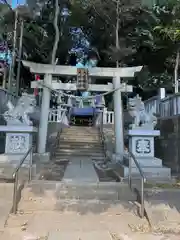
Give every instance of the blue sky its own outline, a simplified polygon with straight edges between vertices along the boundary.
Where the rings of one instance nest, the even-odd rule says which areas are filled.
[[[18,5],[25,4],[26,2],[26,0],[12,0],[12,8],[18,7],[16,6]]]

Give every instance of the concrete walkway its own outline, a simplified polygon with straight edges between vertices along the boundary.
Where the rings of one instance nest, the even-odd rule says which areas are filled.
[[[72,162],[71,160],[67,167],[63,178],[63,181],[71,181],[76,182],[74,181],[87,182],[98,182],[99,180],[95,170],[93,166],[91,158],[84,158],[79,157],[77,158],[73,158]]]
[[[110,232],[104,231],[94,231],[90,232],[65,232],[67,233],[59,232],[54,232],[49,234],[48,240],[66,240],[70,239],[77,240],[120,240],[162,240],[179,240],[178,236],[176,237],[171,235],[171,236],[148,234],[132,234],[135,236],[124,234],[111,234]]]
[[[117,234],[111,233],[105,230],[106,231],[100,231],[80,232],[75,232],[71,231],[63,232],[59,231],[51,232],[47,235],[41,235],[41,236],[34,233],[28,233],[23,231],[19,232],[15,229],[8,233],[2,233],[2,235],[0,231],[0,236],[1,240],[53,240],[102,240],[153,240],[178,240],[180,239],[178,235],[166,234],[161,234],[141,233],[135,233],[131,234],[121,233]]]

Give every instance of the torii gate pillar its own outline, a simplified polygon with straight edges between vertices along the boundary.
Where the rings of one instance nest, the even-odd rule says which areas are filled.
[[[115,160],[122,160],[122,159],[124,152],[124,136],[123,131],[124,133],[123,126],[123,121],[122,104],[121,93],[121,89],[115,91],[113,96],[114,100],[114,126],[115,144]],[[120,78],[121,77],[117,76],[113,78],[113,85],[114,89],[120,88],[121,87],[121,83]]]
[[[50,90],[48,88],[44,87],[43,90],[42,99],[41,108],[40,123],[39,127],[38,144],[38,153],[41,154],[42,154],[46,153],[46,141],[47,139],[48,123],[49,109],[51,94]],[[44,78],[44,83],[47,84],[51,84],[52,80],[52,75],[50,74],[46,74]]]

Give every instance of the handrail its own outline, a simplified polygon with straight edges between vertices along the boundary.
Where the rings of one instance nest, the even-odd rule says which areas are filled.
[[[128,150],[129,162],[129,173],[128,180],[130,188],[132,189],[132,158],[140,174],[141,178],[141,209],[140,214],[143,219],[144,217],[145,208],[144,205],[144,183],[146,182],[146,178],[143,172],[139,163],[133,153]],[[103,113],[102,111],[99,127],[100,134],[101,140],[103,144],[105,157],[106,157],[106,151],[104,141],[103,123]]]
[[[57,135],[53,144],[52,145],[50,150],[51,158],[55,157],[56,153],[56,149],[59,144],[60,138],[61,132],[62,134],[62,129],[59,129],[61,130],[57,132]]]
[[[51,151],[51,157],[55,157],[56,151],[57,146],[59,145],[60,137],[60,136],[62,132],[62,127],[59,132],[58,130],[58,132],[54,142],[51,146],[50,153]],[[62,122],[65,116],[66,116],[66,112],[64,111],[61,116],[61,120]]]
[[[105,138],[103,128],[103,122],[104,124],[103,119],[103,111],[99,114],[102,114],[100,116],[100,120],[99,129],[101,141],[103,145],[104,153],[105,159],[107,157],[106,154],[106,149],[107,151],[105,144]]]
[[[18,179],[19,171],[22,166],[22,165],[28,156],[29,155],[30,155],[29,166],[29,176],[28,181],[31,181],[32,177],[32,166],[33,162],[32,161],[32,157],[34,146],[31,146],[27,152],[25,154],[19,163],[15,170],[13,174],[14,183],[13,200],[12,213],[16,214],[17,210],[17,203],[18,193],[17,195],[18,189]]]
[[[146,178],[139,163],[133,153],[128,150],[129,162],[129,173],[128,180],[130,188],[132,189],[132,158],[140,174],[141,178],[141,209],[140,214],[142,219],[144,216],[145,209],[144,204],[144,183],[146,182]]]

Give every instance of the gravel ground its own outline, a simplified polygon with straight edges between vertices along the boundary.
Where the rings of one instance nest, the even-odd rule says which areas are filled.
[[[64,173],[68,164],[68,162],[54,161],[52,161],[48,163],[44,163],[38,166],[37,165],[38,173],[38,179],[53,181],[61,181],[64,175]]]

